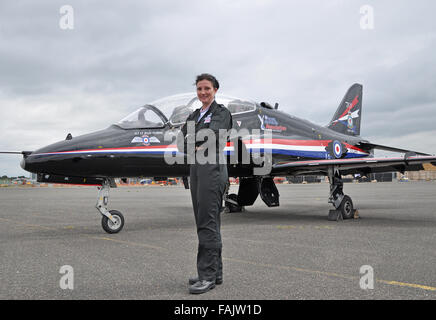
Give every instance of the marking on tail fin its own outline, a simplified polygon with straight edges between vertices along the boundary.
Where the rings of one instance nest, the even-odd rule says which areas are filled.
[[[346,126],[355,133],[356,133],[353,121],[354,118],[358,118],[359,116],[359,111],[361,110],[357,110],[353,112],[348,112],[348,114],[334,121],[333,120],[333,125],[334,125],[339,122],[343,123]]]
[[[346,110],[343,113],[337,120],[333,121],[333,126],[337,124],[336,123],[342,120],[346,122],[344,124],[348,126],[347,122],[349,118],[348,113],[356,106],[359,101],[358,99],[358,95],[356,95],[356,96],[350,104],[350,102],[346,102],[344,103],[348,105],[347,106]],[[351,118],[355,118],[359,116],[358,114],[358,110],[350,114],[351,116]],[[353,127],[349,128],[352,129],[352,128]]]

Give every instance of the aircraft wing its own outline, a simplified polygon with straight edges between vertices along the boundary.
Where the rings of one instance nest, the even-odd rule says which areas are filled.
[[[430,154],[414,151],[403,149],[387,146],[376,144],[371,143],[367,142],[360,142],[360,143],[356,145],[356,146],[365,150],[374,149],[384,150],[386,151],[402,153],[410,153],[408,152],[414,153],[417,155],[424,155],[429,156]]]
[[[0,151],[0,154],[18,154],[27,155],[32,153],[32,151]]]
[[[384,172],[392,172],[397,171],[401,172],[408,171],[414,171],[423,170],[423,163],[430,163],[436,166],[436,156],[425,156],[407,155],[407,153],[404,157],[386,158],[361,158],[339,159],[315,160],[296,161],[273,164],[271,174],[274,175],[312,175],[327,174],[329,168],[337,168],[343,175],[360,173],[361,174]]]

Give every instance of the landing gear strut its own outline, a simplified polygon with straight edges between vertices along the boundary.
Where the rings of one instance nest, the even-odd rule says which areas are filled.
[[[348,195],[344,195],[343,190],[343,184],[341,176],[338,169],[335,167],[329,169],[328,175],[330,186],[330,190],[329,203],[332,203],[336,210],[330,210],[328,217],[328,220],[336,221],[340,218],[345,219],[350,219],[354,217],[355,210],[351,199]]]
[[[109,192],[111,184],[109,180],[105,180],[100,188],[98,187],[99,192],[96,207],[98,211],[102,214],[102,228],[108,233],[112,234],[121,231],[124,225],[124,218],[120,211],[114,210],[108,210],[107,208],[109,197]]]
[[[228,213],[237,212],[241,212],[245,211],[245,210],[244,206],[239,205],[238,202],[238,195],[236,194],[229,194],[229,190],[230,184],[231,183],[227,182],[224,193],[224,197],[225,207],[223,208],[223,212]]]

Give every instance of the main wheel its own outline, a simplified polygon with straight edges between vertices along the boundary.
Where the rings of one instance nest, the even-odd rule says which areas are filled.
[[[353,203],[351,199],[348,195],[344,195],[344,197],[339,208],[338,208],[341,212],[343,219],[349,219],[353,218],[354,214],[354,212]]]
[[[122,230],[122,229],[124,225],[124,218],[120,211],[114,210],[110,210],[109,212],[112,216],[115,221],[116,222],[112,222],[108,217],[102,215],[102,226],[104,230],[108,233],[112,234],[117,233]]]

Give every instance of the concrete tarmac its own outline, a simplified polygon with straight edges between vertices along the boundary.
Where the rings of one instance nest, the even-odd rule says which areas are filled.
[[[195,275],[197,240],[189,191],[180,186],[123,187],[111,189],[109,208],[121,211],[125,217],[125,227],[120,233],[111,235],[104,232],[101,226],[101,216],[95,208],[97,187],[0,188],[0,299],[159,299],[213,299],[217,300],[238,299],[436,299],[436,182],[346,183],[343,191],[351,196],[361,218],[335,222],[327,220],[327,215],[332,206],[327,203],[329,188],[327,183],[300,185],[278,185],[281,207],[269,208],[258,198],[253,206],[247,207],[245,212],[222,214],[224,283],[206,294],[191,296],[188,292],[188,277]],[[62,289],[62,285],[69,284],[73,289]],[[61,270],[61,266],[72,266],[67,271]],[[237,192],[237,186],[232,186],[230,191]],[[70,282],[64,281],[68,275]]]

